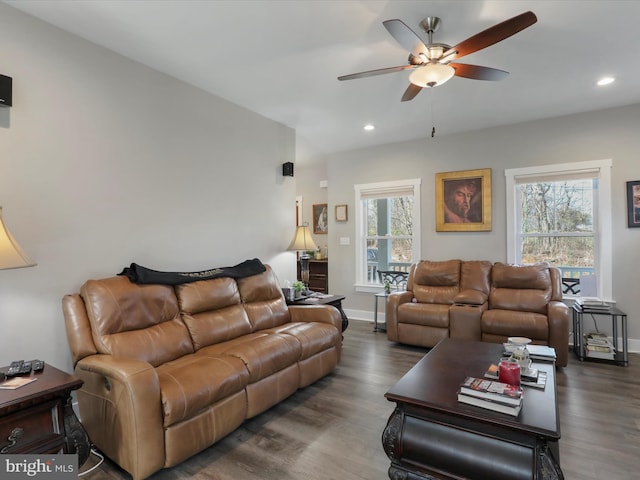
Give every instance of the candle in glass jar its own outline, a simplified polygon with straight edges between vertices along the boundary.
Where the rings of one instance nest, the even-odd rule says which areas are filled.
[[[505,360],[499,362],[499,382],[505,383],[516,386],[520,386],[520,367],[519,363],[512,361],[503,361]]]

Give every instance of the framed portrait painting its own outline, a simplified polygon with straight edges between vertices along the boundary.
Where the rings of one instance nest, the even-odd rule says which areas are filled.
[[[328,217],[327,204],[314,204],[312,208],[313,216],[313,234],[328,234]]]
[[[492,227],[491,220],[491,169],[470,170],[441,173],[436,173],[436,231],[451,232],[491,231]]]
[[[640,227],[640,181],[629,181],[627,184],[627,199],[628,221],[628,227]]]

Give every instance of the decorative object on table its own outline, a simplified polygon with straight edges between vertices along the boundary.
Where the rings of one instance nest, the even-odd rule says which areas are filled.
[[[505,383],[513,386],[520,387],[520,374],[521,368],[519,363],[510,359],[500,360],[498,367],[498,378],[501,383]]]
[[[296,227],[296,231],[292,240],[287,250],[292,251],[299,251],[299,256],[301,271],[301,279],[307,287],[309,283],[309,258],[308,250],[313,252],[318,248],[313,241],[307,222],[301,225]]]
[[[627,199],[628,221],[628,227],[640,227],[640,180],[638,181],[631,181],[627,182]]]
[[[492,231],[491,216],[491,168],[483,169],[440,173],[436,173],[436,231],[456,231],[460,232],[479,231]]]
[[[385,294],[390,294],[391,292],[391,283],[389,280],[385,280],[384,285],[384,290]]]
[[[4,223],[2,216],[2,207],[0,207],[0,269],[11,269],[35,266],[36,265],[24,252],[12,236]]]
[[[345,204],[341,205],[336,205],[335,208],[335,221],[338,222],[347,222],[348,220],[348,206]]]
[[[292,284],[292,287],[295,293],[295,298],[300,298],[306,290],[306,284],[301,281],[297,281]]]
[[[544,390],[546,384],[547,376],[546,372],[531,368],[526,369],[521,369],[520,380],[520,385],[532,387]],[[498,380],[499,378],[498,371],[499,373],[499,365],[491,363],[484,375],[484,377],[492,380]]]
[[[328,216],[327,203],[323,204],[314,204],[312,208],[313,216],[313,234],[328,234]]]
[[[531,362],[530,356],[527,347],[531,342],[531,339],[524,337],[508,337],[508,343],[513,346],[511,353],[510,360],[511,360],[517,363],[523,368],[527,368],[530,366]]]

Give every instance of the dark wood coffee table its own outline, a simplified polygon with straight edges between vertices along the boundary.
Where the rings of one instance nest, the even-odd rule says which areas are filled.
[[[391,461],[389,476],[392,480],[457,479],[481,479],[504,480],[535,479],[564,479],[559,464],[559,451],[560,427],[556,395],[555,363],[536,362],[532,365],[548,374],[545,390],[526,387],[523,407],[518,418],[484,409],[459,403],[457,399],[458,388],[466,376],[482,377],[488,366],[498,361],[503,349],[501,344],[461,341],[446,339],[439,343],[385,394],[388,400],[396,403],[396,408],[390,417],[382,437],[384,449]]]

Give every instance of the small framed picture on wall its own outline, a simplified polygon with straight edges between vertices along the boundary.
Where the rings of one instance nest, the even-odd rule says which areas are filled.
[[[328,234],[328,219],[327,204],[314,204],[312,208],[313,214],[313,234]]]
[[[335,208],[335,221],[338,222],[347,222],[348,220],[348,209],[346,204],[342,204],[344,205],[336,205]]]
[[[627,182],[627,199],[628,221],[628,227],[632,228],[635,227],[640,227],[640,180],[638,181],[631,181]]]

